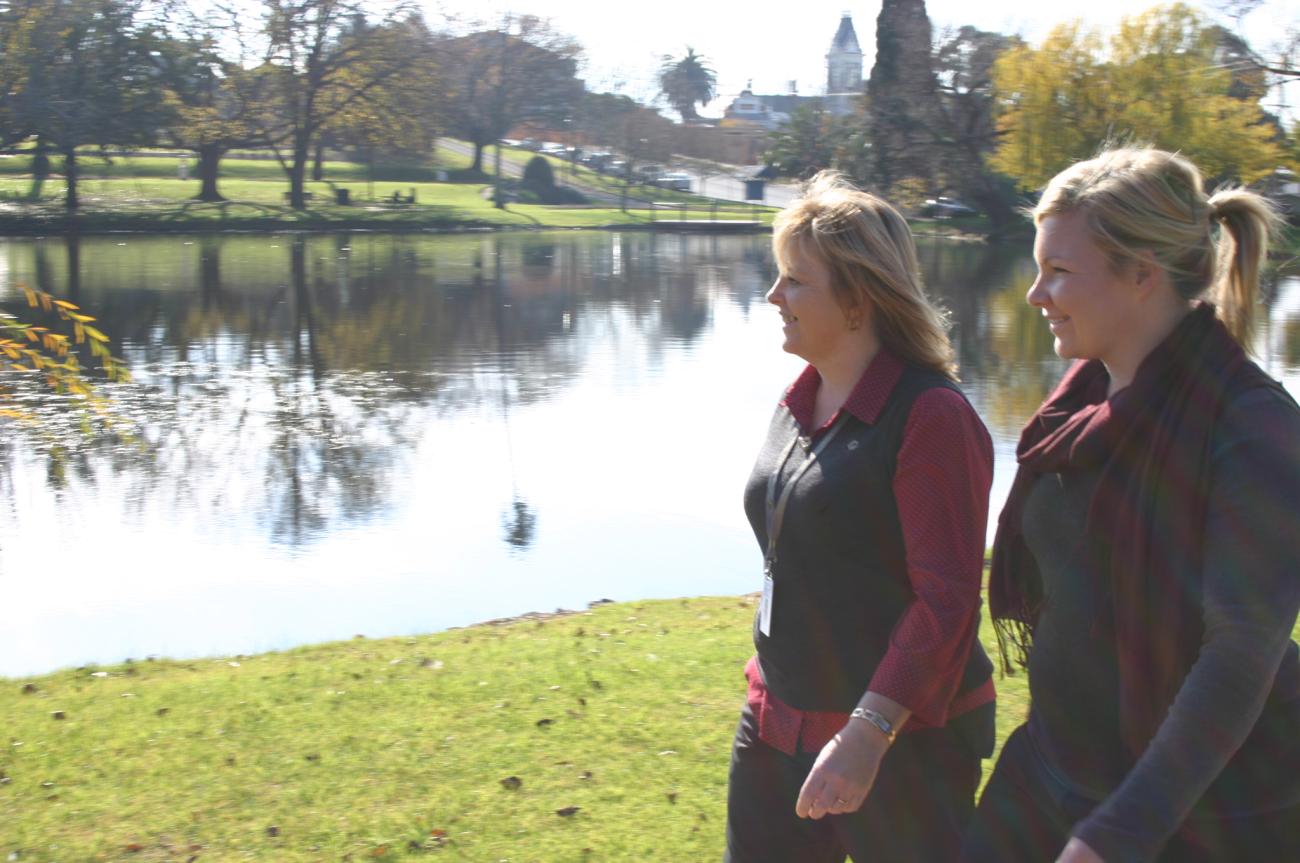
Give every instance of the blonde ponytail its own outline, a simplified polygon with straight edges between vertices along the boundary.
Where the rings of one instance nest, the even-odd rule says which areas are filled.
[[[1253,333],[1255,307],[1257,303],[1259,275],[1266,259],[1270,236],[1280,223],[1280,218],[1269,201],[1254,193],[1240,189],[1224,189],[1209,197],[1208,203],[1212,220],[1220,224],[1217,246],[1217,270],[1211,296],[1218,308],[1220,317],[1239,343],[1249,346]]]

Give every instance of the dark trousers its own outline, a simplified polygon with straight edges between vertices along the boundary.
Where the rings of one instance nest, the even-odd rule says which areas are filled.
[[[1054,860],[1067,843],[1073,826],[1089,814],[1096,802],[1065,790],[1046,772],[1024,725],[1009,736],[973,817],[960,857],[961,863],[1040,863]],[[1300,861],[1300,805],[1275,812],[1236,817],[1188,819],[1158,856],[1158,863],[1268,863],[1275,861]]]
[[[858,812],[826,816],[819,820],[801,819],[794,813],[799,791],[816,758],[816,753],[799,753],[791,757],[759,741],[754,716],[747,706],[742,715],[733,746],[729,783],[726,863],[842,863],[847,855],[858,863],[952,863],[956,858],[964,829],[974,807],[974,797],[980,778],[980,759],[948,729],[924,730],[901,735],[884,758],[873,788]]]

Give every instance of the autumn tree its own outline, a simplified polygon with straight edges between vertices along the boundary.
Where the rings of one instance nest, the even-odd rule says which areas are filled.
[[[446,117],[451,132],[474,146],[472,170],[481,172],[483,149],[503,137],[512,127],[524,123],[557,126],[572,118],[583,94],[583,84],[576,76],[581,49],[573,39],[552,29],[548,22],[532,16],[505,19],[500,26],[452,38],[441,44]]]
[[[999,101],[998,130],[1003,134],[992,164],[1028,188],[1040,186],[1073,161],[1089,157],[1106,141],[1136,140],[1184,153],[1212,177],[1249,183],[1271,171],[1279,161],[1278,129],[1263,113],[1256,94],[1247,89],[1242,99],[1233,97],[1233,72],[1216,61],[1217,31],[1188,6],[1177,4],[1126,18],[1108,42],[1078,23],[1057,26],[1038,48],[1023,46],[1010,50],[994,64],[994,82]]]
[[[193,151],[197,156],[196,173],[201,183],[197,200],[212,202],[225,200],[217,188],[221,160],[230,150],[260,143],[259,132],[253,113],[258,108],[251,95],[251,77],[236,58],[225,57],[217,47],[223,31],[186,10],[182,19],[170,21],[178,36],[159,40],[155,53],[168,118],[162,135],[174,146]]]
[[[695,104],[706,105],[716,96],[716,73],[703,56],[696,53],[693,47],[687,46],[685,55],[680,58],[664,55],[658,74],[659,93],[679,114],[683,121],[692,121],[700,119]]]
[[[402,22],[406,68],[401,74],[390,78],[362,99],[354,101],[330,120],[324,130],[335,145],[353,149],[363,159],[372,165],[376,156],[425,158],[446,121],[441,86],[442,71],[438,39],[417,15]]]
[[[62,156],[66,188],[65,205],[70,212],[79,208],[79,147],[149,141],[162,120],[161,101],[152,50],[156,34],[140,22],[140,0],[32,0],[10,6],[0,37],[0,80],[6,85],[0,99],[0,142],[11,143],[35,136]]]

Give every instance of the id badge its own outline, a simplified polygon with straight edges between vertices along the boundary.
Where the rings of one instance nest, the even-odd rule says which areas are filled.
[[[764,583],[760,607],[759,622],[760,631],[766,638],[771,636],[771,620],[774,590],[774,581],[771,574],[767,571],[764,575]]]

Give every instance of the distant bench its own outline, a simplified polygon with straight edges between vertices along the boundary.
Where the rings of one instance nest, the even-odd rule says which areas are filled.
[[[412,205],[416,203],[416,192],[414,188],[411,188],[408,195],[402,195],[399,191],[395,190],[392,194],[381,199],[381,203],[390,206],[401,206]]]

